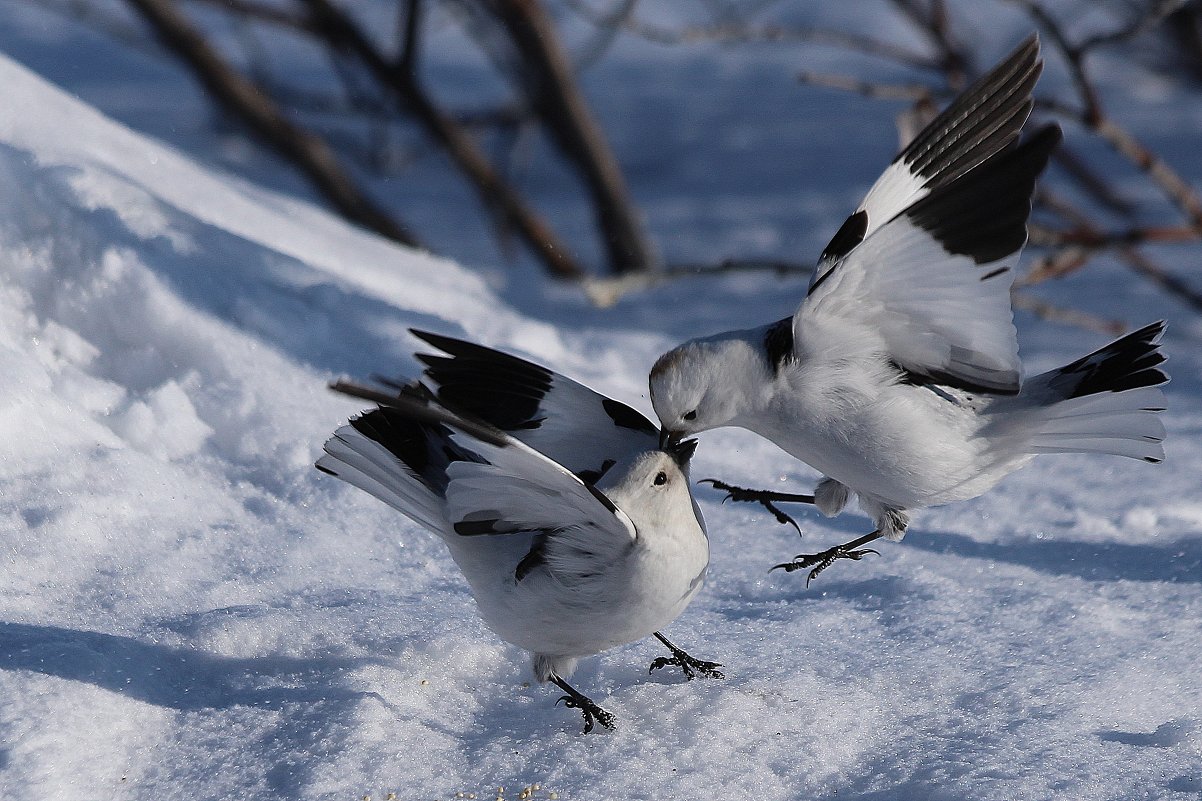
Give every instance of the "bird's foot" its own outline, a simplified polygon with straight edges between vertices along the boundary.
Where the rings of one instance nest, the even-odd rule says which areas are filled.
[[[557,700],[556,705],[562,702],[566,708],[580,709],[584,722],[584,734],[590,733],[597,722],[606,729],[612,730],[616,728],[614,716],[602,708],[589,698],[571,688],[567,688],[568,694],[563,695]]]
[[[698,675],[708,678],[719,679],[725,679],[725,674],[717,669],[723,666],[719,663],[696,659],[680,649],[673,649],[673,657],[658,657],[651,663],[648,673],[667,666],[675,666],[681,669],[687,680],[692,680]]]
[[[727,493],[723,503],[729,500],[735,502],[752,502],[757,503],[771,513],[778,523],[792,525],[800,535],[801,531],[799,526],[793,518],[779,509],[774,502],[787,502],[810,503],[814,502],[813,496],[797,494],[780,493],[767,490],[748,489],[731,485],[716,479],[703,479],[700,483],[708,483],[716,489]]]
[[[868,554],[880,554],[876,550],[867,548],[859,549],[854,549],[846,545],[840,545],[816,554],[804,555],[798,555],[793,561],[775,565],[770,570],[782,569],[786,572],[792,572],[808,568],[812,568],[807,578],[807,585],[836,561],[840,559],[849,559],[858,561]]]

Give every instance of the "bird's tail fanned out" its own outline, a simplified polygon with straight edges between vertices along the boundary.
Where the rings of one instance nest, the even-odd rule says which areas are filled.
[[[1030,451],[1034,453],[1097,453],[1124,456],[1155,463],[1163,460],[1165,430],[1158,414],[1166,409],[1166,398],[1159,387],[1170,379],[1160,366],[1166,359],[1158,344],[1166,324],[1162,321],[1135,331],[1068,365],[1029,379],[1023,393],[1040,399],[1042,407],[1036,431],[1031,441]]]
[[[450,462],[458,460],[476,461],[478,457],[449,440],[449,430],[436,422],[416,420],[386,405],[362,414],[337,430],[324,446],[325,454],[315,463],[318,469],[352,484],[395,508],[435,533],[446,534],[444,495],[448,481],[446,470]]]

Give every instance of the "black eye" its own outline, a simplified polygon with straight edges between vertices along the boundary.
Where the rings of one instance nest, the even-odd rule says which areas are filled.
[[[657,473],[654,479],[654,485],[659,486],[666,484],[667,480],[667,475],[663,470]]]
[[[683,419],[686,421],[692,421],[696,419],[697,415],[697,410],[693,410],[683,415]]]

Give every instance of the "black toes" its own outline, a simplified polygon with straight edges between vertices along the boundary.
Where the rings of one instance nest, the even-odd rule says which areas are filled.
[[[839,559],[847,559],[858,561],[868,554],[880,554],[873,549],[846,549],[842,545],[820,553],[807,555],[798,555],[793,561],[774,565],[770,570],[782,569],[786,572],[792,572],[803,569],[812,568],[807,578],[807,585]]]
[[[564,695],[557,700],[556,704],[563,703],[566,708],[580,709],[584,722],[583,734],[588,734],[594,729],[595,723],[599,723],[603,727],[611,730],[615,729],[615,719],[613,715],[600,707],[594,702],[583,696]]]
[[[725,674],[717,668],[722,667],[721,663],[699,660],[681,652],[682,656],[664,657],[658,657],[651,664],[649,668],[649,674],[658,669],[669,666],[679,667],[687,680],[693,680],[698,674],[707,678],[725,679]]]

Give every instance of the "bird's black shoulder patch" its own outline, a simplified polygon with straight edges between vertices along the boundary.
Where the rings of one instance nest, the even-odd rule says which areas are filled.
[[[599,469],[595,470],[590,469],[581,471],[576,475],[586,484],[591,486],[596,484],[609,470],[616,463],[614,459],[605,459]]]
[[[860,210],[847,218],[820,256],[820,262],[836,260],[846,255],[862,242],[867,231],[869,222],[868,213],[864,210]]]
[[[603,409],[618,427],[631,429],[654,436],[658,435],[659,429],[644,416],[629,406],[619,401],[607,397],[602,400]]]
[[[774,375],[787,363],[794,358],[793,317],[786,317],[768,327],[763,340],[766,355]]]

